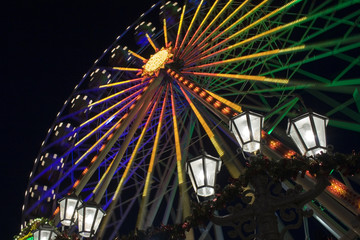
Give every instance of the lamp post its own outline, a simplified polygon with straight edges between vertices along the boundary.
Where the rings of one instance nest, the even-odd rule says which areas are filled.
[[[220,171],[221,167],[221,161],[220,159],[204,153],[203,154],[187,161],[186,166],[187,173],[188,173],[192,183],[194,189],[197,194],[202,197],[207,197],[213,195],[215,192],[216,174]]]
[[[89,202],[87,202],[83,204],[77,209],[78,219],[78,225],[79,235],[83,237],[89,238],[94,236],[97,230],[102,219],[105,215],[105,211],[95,203]]]
[[[41,225],[33,234],[34,240],[54,240],[57,236],[58,235],[56,232],[55,228],[47,224],[43,224],[45,225]]]
[[[60,221],[62,225],[66,226],[70,226],[74,225],[77,220],[77,213],[76,209],[83,204],[82,200],[79,199],[76,195],[72,194],[73,195],[68,195],[59,200],[60,212]]]
[[[214,214],[210,219],[213,223],[222,226],[232,226],[235,230],[231,232],[232,237],[238,236],[242,239],[278,240],[283,238],[287,228],[284,228],[282,232],[278,232],[278,226],[277,215],[283,216],[291,222],[296,221],[295,225],[299,224],[303,216],[309,216],[312,214],[303,210],[304,205],[319,195],[329,184],[326,176],[320,174],[315,177],[317,181],[314,187],[304,192],[301,185],[296,185],[294,189],[287,189],[284,193],[278,190],[282,188],[281,181],[271,178],[266,169],[260,169],[257,173],[250,177],[249,182],[252,188],[242,193],[242,203],[228,209],[230,213],[226,215],[222,216]],[[288,133],[296,143],[303,155],[310,156],[314,156],[322,151],[326,150],[326,140],[325,129],[327,122],[327,118],[315,113],[307,113],[289,121]],[[261,132],[263,124],[263,119],[262,115],[251,112],[245,112],[230,119],[230,129],[234,134],[244,152],[254,152],[260,149]],[[199,157],[190,160],[187,166],[191,168],[189,175],[194,187],[196,193],[201,196],[204,196],[204,192],[214,193],[214,189],[210,188],[206,191],[198,191],[204,186],[206,190],[206,168],[207,164],[204,157]],[[243,234],[244,229],[247,229],[248,235]],[[210,178],[215,180],[215,175]],[[252,199],[249,198],[249,194],[252,195]]]

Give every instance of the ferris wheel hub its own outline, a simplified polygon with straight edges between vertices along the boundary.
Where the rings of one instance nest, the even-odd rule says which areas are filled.
[[[160,69],[164,69],[166,64],[172,62],[171,58],[173,57],[172,50],[171,46],[166,48],[163,47],[158,51],[154,54],[150,56],[149,60],[143,65],[143,69],[142,76],[148,76],[157,75]]]

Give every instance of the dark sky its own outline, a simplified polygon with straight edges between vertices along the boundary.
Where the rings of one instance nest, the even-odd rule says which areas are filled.
[[[93,63],[126,27],[136,20],[143,11],[149,8],[154,1],[137,0],[127,1],[118,0],[96,1],[46,1],[42,0],[28,1],[8,1],[7,6],[2,6],[2,12],[6,17],[3,28],[6,33],[0,35],[6,38],[5,53],[1,58],[4,76],[1,77],[2,88],[1,95],[1,120],[2,150],[3,154],[1,158],[1,210],[2,222],[0,227],[1,239],[10,239],[19,232],[21,208],[27,184],[28,177],[43,140],[57,113],[74,88]]]

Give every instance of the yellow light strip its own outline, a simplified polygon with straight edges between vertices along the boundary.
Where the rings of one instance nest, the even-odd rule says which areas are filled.
[[[140,71],[143,69],[134,68],[120,67],[113,67],[114,70],[127,71]]]
[[[263,5],[270,0],[265,0],[263,1],[248,12],[244,15],[241,17],[227,28],[219,34],[212,39],[215,40],[225,33],[232,29],[238,24],[250,15],[257,10]]]
[[[221,157],[224,155],[224,151],[222,150],[220,146],[217,142],[214,134],[204,119],[201,115],[199,111],[197,110],[195,106],[191,101],[181,86],[180,87],[180,88],[187,101],[204,129],[206,133],[210,139],[212,143],[220,157]]]
[[[145,62],[147,61],[147,59],[134,52],[130,50],[128,50],[129,53],[135,57],[136,57]]]
[[[276,49],[258,53],[248,55],[220,61],[214,62],[207,64],[200,65],[183,69],[186,71],[197,69],[200,69],[206,67],[210,67],[218,65],[228,64],[229,63],[238,62],[255,58],[263,57],[268,56],[275,54],[279,54],[283,53],[299,51],[300,50],[305,49],[305,45],[299,45],[301,46],[292,47],[284,49]]]
[[[129,174],[129,173],[134,161],[139,149],[140,145],[141,145],[150,122],[152,118],[158,103],[159,97],[158,98],[152,109],[152,110],[142,131],[138,139],[135,147],[132,153],[125,170],[122,176],[115,192],[113,196],[112,201],[117,201],[118,198],[122,190],[124,184]]]
[[[76,165],[80,163],[94,148],[106,138],[107,138],[110,133],[118,126],[123,119],[122,117],[116,124],[115,124],[102,136],[89,148],[88,149],[75,163],[74,165]]]
[[[148,34],[146,32],[146,37],[149,42],[153,48],[157,53],[158,49]]]
[[[184,14],[185,14],[186,4],[183,6],[182,13],[180,19],[180,21],[177,34],[176,39],[175,46],[175,50],[176,52],[176,48],[177,48],[180,35],[183,22]]]
[[[260,81],[276,83],[287,84],[289,81],[289,79],[271,78],[263,76],[246,75],[230,74],[213,73],[195,72],[181,72],[184,74],[189,74],[203,76],[219,77],[224,78],[230,78],[243,80]]]
[[[204,0],[201,0],[201,1],[198,6],[192,19],[189,26],[183,39],[182,40],[181,44],[178,50],[178,54],[179,53],[183,46],[192,28],[193,24],[197,17]]]
[[[98,104],[115,97],[120,95],[124,93],[134,89],[135,88],[139,87],[145,83],[142,83],[138,84],[124,90],[118,92],[109,96],[92,103],[87,106],[90,107]]]
[[[199,45],[200,46],[202,46],[207,39],[208,39],[216,32],[225,24],[239,11],[246,5],[249,0],[246,0],[236,9],[223,21],[203,40]],[[235,23],[240,21],[246,17],[251,11],[249,12],[237,20]],[[227,29],[223,31],[218,35],[225,33],[227,30]],[[233,23],[230,27],[234,25]],[[201,49],[204,47],[205,47],[204,45]],[[217,37],[213,38],[216,39],[216,38]],[[267,1],[269,0],[264,0]]]
[[[138,95],[144,89],[141,89],[137,91],[125,98],[108,108],[91,118],[81,124],[80,127],[81,127],[87,124],[92,121],[101,116],[107,112],[113,109],[124,102],[130,99],[136,95]],[[129,102],[132,102],[136,100],[137,99],[133,99],[133,100]]]
[[[103,88],[117,86],[124,84],[143,80],[147,79],[145,78],[136,78],[134,79],[126,80],[119,82],[112,83],[103,85],[100,85],[99,88]]]
[[[167,47],[168,43],[167,27],[166,23],[166,19],[164,17],[163,22],[163,29],[164,33],[165,47]]]
[[[95,195],[98,191],[99,187],[101,187],[106,177],[110,171],[110,170],[112,167],[114,163],[114,159],[116,159],[118,155],[117,153],[116,155],[112,160],[110,164],[110,166],[109,164],[106,170],[102,176],[100,180],[101,181],[98,181],[96,186],[95,187],[92,192]]]
[[[181,149],[180,147],[180,143],[179,132],[178,127],[176,114],[174,96],[172,86],[170,83],[171,97],[172,110],[173,120],[174,136],[176,152],[177,167],[178,175],[178,179],[179,185],[183,183],[184,181],[184,180],[181,163],[182,157]]]
[[[235,44],[228,47],[227,48],[227,49],[231,49],[239,46],[252,41],[261,37],[268,35],[286,28],[291,26],[294,25],[298,24],[306,20],[307,18],[308,17],[303,17],[299,19],[289,23],[275,28],[259,34],[252,37],[241,42]]]
[[[222,96],[216,95],[216,94],[209,91],[205,89],[204,89],[209,95],[213,96],[213,97],[221,102],[226,105],[239,112],[240,114],[242,111],[242,110],[241,106],[238,105],[226,99],[221,97]]]
[[[155,160],[157,154],[158,144],[159,146],[159,141],[163,119],[164,114],[166,106],[168,91],[168,87],[167,87],[163,101],[162,107],[161,111],[157,128],[151,156],[149,164],[148,171],[147,175],[151,175],[153,171]],[[143,194],[142,196],[144,197],[147,195],[148,195],[150,183],[150,179],[147,178],[145,184]]]
[[[230,5],[233,0],[229,0],[228,2],[221,10],[216,16],[205,29],[197,38],[192,44],[193,47],[196,43],[197,43],[204,33],[208,32],[207,31],[216,21],[222,14]]]
[[[303,17],[287,24],[280,26],[277,27],[264,32],[242,41],[217,51],[202,57],[200,59],[196,59],[188,63],[188,64],[192,64],[198,62],[198,61],[206,59],[221,53],[240,46],[255,40],[257,39],[271,34],[282,30],[297,24],[299,24],[307,20],[307,17]],[[202,53],[203,54],[208,51],[212,49],[211,47],[210,49],[209,49]]]
[[[226,39],[228,41],[239,35],[243,32],[253,27],[263,21],[281,11],[288,7],[289,7],[298,2],[300,1],[298,0],[293,0],[287,4],[277,9],[276,9],[263,17],[255,21],[249,25],[235,33]],[[215,36],[214,41],[216,38]]]
[[[107,120],[103,122],[87,134],[81,139],[77,142],[76,142],[74,146],[76,147],[88,138],[99,129],[106,124],[107,124],[107,121],[116,116],[131,104],[137,99],[134,99],[125,105],[123,107],[108,118],[107,119]],[[83,123],[81,126],[82,126],[87,123]],[[98,117],[99,113],[98,115],[94,117],[94,118]],[[87,122],[88,122],[91,120],[89,119]],[[109,110],[104,110],[107,111]]]
[[[192,37],[185,47],[183,52],[180,57],[181,58],[182,58],[190,48],[192,46],[190,46],[196,36],[208,18],[212,12],[215,8],[215,7],[217,4],[219,0],[216,0],[213,4],[211,8],[209,10],[205,17],[198,27],[196,31],[193,35]]]

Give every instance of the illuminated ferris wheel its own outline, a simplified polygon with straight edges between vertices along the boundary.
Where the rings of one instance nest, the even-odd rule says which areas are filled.
[[[160,1],[154,4],[120,35],[87,72],[66,101],[51,127],[36,159],[30,176],[23,209],[23,224],[36,217],[51,217],[58,218],[59,212],[57,201],[68,194],[74,194],[85,201],[93,201],[102,206],[106,214],[97,233],[111,240],[120,233],[128,233],[136,228],[142,230],[155,226],[178,223],[191,214],[190,200],[193,189],[190,180],[186,175],[185,161],[201,155],[203,151],[222,160],[223,165],[220,175],[238,178],[245,167],[245,160],[236,138],[229,128],[229,121],[245,111],[260,113],[264,116],[263,133],[264,151],[283,157],[291,157],[296,152],[283,146],[293,146],[292,142],[285,136],[286,124],[285,118],[298,116],[308,107],[328,117],[331,129],[338,134],[360,133],[360,60],[360,1],[329,0],[321,1],[294,0],[280,1],[231,0],[199,1],[193,0],[186,3],[170,1]],[[351,197],[343,200],[334,187],[327,191],[331,199],[312,205],[319,219],[330,228],[333,235],[342,236],[348,231],[358,232],[346,219],[356,216],[360,211],[356,191],[345,186],[348,179],[344,178],[345,185],[333,178],[335,185],[343,186]],[[216,226],[210,225],[199,233],[202,237],[213,234],[220,240],[227,236]],[[330,202],[337,208],[345,205],[348,213],[316,211]],[[204,196],[215,193],[210,188],[197,191]],[[253,152],[256,147],[242,145],[244,152]],[[360,182],[355,176],[351,181]]]

